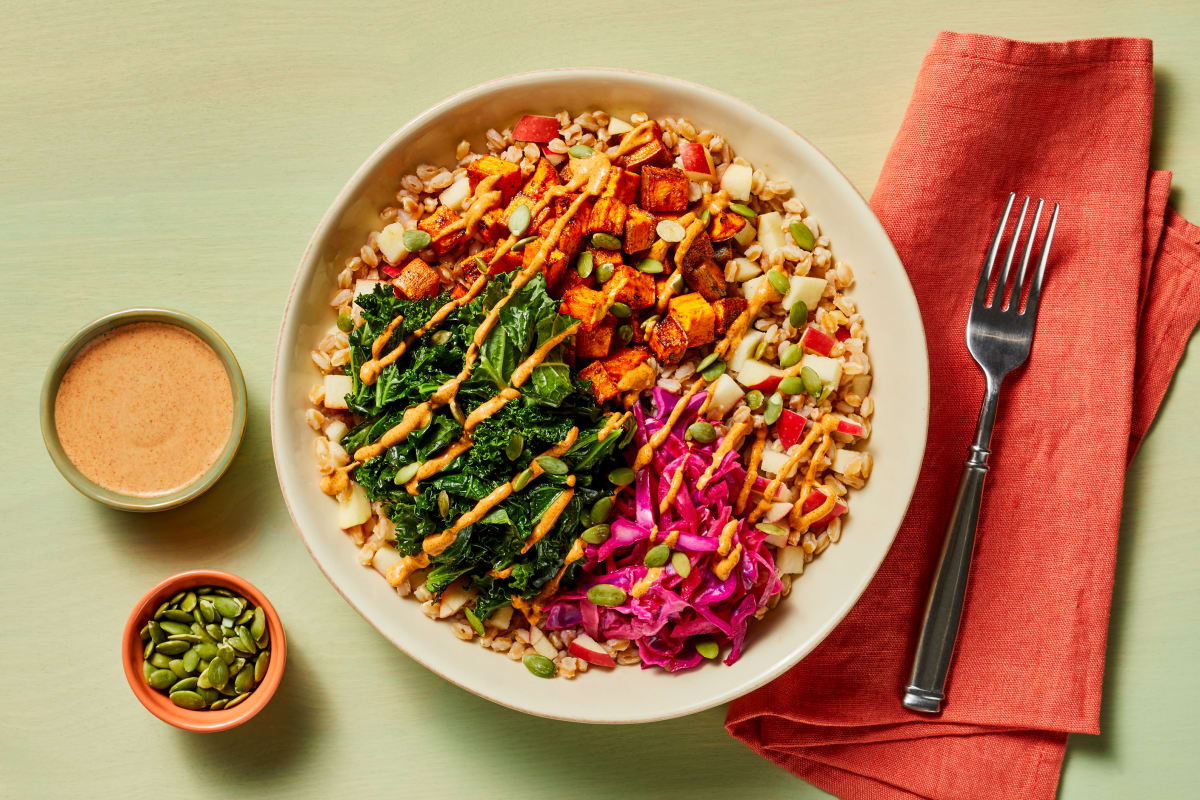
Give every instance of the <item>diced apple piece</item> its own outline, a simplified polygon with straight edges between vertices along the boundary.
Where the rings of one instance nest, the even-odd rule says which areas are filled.
[[[626,133],[633,130],[633,126],[624,120],[611,116],[607,131],[611,134],[618,135]]]
[[[684,141],[680,143],[679,147],[683,170],[687,173],[688,177],[696,181],[715,181],[715,170],[710,153],[704,145],[697,142]]]
[[[789,409],[783,409],[780,417],[775,424],[775,432],[786,449],[799,442],[803,437],[807,419],[799,414]]]
[[[398,563],[402,558],[398,551],[389,546],[383,546],[376,550],[372,557],[371,565],[381,574],[386,576],[388,569]]]
[[[789,309],[798,301],[803,300],[810,313],[816,309],[826,285],[825,279],[794,275],[789,277],[791,288],[782,301],[784,308]]]
[[[360,296],[366,294],[371,294],[375,291],[375,287],[381,282],[376,280],[358,279],[355,284],[354,295],[355,301]]]
[[[818,508],[826,502],[828,495],[823,489],[817,488],[806,497],[802,509],[803,513],[807,514]],[[824,517],[814,523],[811,527],[822,527],[847,511],[847,507],[842,501],[836,501],[832,510]]]
[[[757,235],[757,227],[748,223],[740,229],[734,237],[734,241],[743,248],[748,247],[755,239]]]
[[[752,299],[757,292],[759,287],[764,279],[764,275],[760,275],[751,278],[742,283],[742,290],[744,297],[748,300]]]
[[[770,547],[779,548],[787,546],[788,534],[768,534],[764,540]]]
[[[758,228],[758,240],[766,253],[781,249],[788,243],[787,236],[783,227],[783,218],[779,212],[772,211],[759,215],[757,220]]]
[[[865,429],[863,425],[840,415],[835,416],[838,422],[837,432],[857,437],[861,437],[865,433]]]
[[[829,356],[836,345],[836,340],[817,328],[810,326],[805,329],[801,339],[801,343],[805,348],[823,356]]]
[[[530,643],[536,652],[545,657],[551,659],[555,658],[558,654],[557,650],[549,640],[541,629],[536,626],[530,626]]]
[[[402,239],[405,228],[404,224],[400,222],[393,222],[382,229],[378,235],[377,244],[385,260],[391,264],[399,264],[410,252],[404,247]]]
[[[762,271],[758,264],[746,258],[739,257],[731,260],[730,265],[727,269],[727,276],[732,282],[743,283],[761,274]]]
[[[781,369],[756,359],[748,359],[737,375],[737,380],[749,389],[757,389],[765,394],[769,394],[775,391],[779,384],[786,375]]]
[[[463,203],[471,194],[470,181],[466,174],[456,180],[439,195],[439,200],[442,205],[449,207],[456,211],[461,211]]]
[[[834,472],[841,474],[846,474],[851,465],[856,461],[859,455],[856,451],[844,448],[840,448],[834,454],[832,461],[832,468]]]
[[[327,438],[334,442],[340,442],[348,429],[345,423],[340,420],[334,419],[325,424],[324,433]]]
[[[773,476],[779,476],[780,472],[785,468],[789,457],[784,453],[766,448],[763,453],[760,468],[763,473]],[[786,480],[790,475],[781,476]]]
[[[747,202],[750,198],[753,172],[749,165],[729,164],[721,179],[720,188],[726,191],[732,200],[740,202]]]
[[[370,502],[363,487],[357,483],[351,483],[349,493],[344,500],[339,500],[337,516],[339,527],[344,530],[367,522],[371,515],[371,507]]]
[[[445,589],[440,598],[438,613],[438,618],[447,618],[458,612],[467,602],[471,596],[462,583],[456,582]]]
[[[736,374],[741,371],[747,360],[751,359],[754,352],[763,338],[765,333],[755,330],[750,330],[743,337],[728,362],[729,371]]]
[[[557,118],[533,115],[526,115],[513,127],[512,136],[514,140],[519,141],[541,143],[548,143],[559,136],[559,124]]]
[[[809,353],[804,355],[800,365],[812,368],[817,374],[823,383],[836,389],[840,382],[842,371],[842,365],[840,360],[829,358]]]
[[[345,395],[352,391],[352,380],[350,376],[344,375],[329,374],[324,377],[324,388],[325,392],[324,403],[325,407],[331,409],[347,409]]]
[[[616,662],[596,641],[586,634],[580,634],[568,646],[568,651],[574,656],[594,665],[609,667],[616,667]]]
[[[775,555],[775,563],[777,571],[782,574],[802,574],[805,566],[803,547],[797,546],[787,546],[778,550]]]
[[[714,386],[708,412],[708,416],[713,419],[719,419],[724,417],[744,395],[744,392],[737,382],[730,377],[727,373],[723,373],[717,380]]]
[[[792,504],[788,502],[773,502],[764,515],[764,520],[769,523],[775,523],[787,516],[792,508]]]
[[[507,630],[510,624],[513,613],[513,608],[510,604],[509,606],[504,606],[496,610],[486,621],[486,626],[502,630]]]

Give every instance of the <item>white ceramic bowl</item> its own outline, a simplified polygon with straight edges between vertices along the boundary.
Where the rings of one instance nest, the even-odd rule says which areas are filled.
[[[425,666],[459,686],[505,706],[545,717],[600,723],[644,722],[695,713],[739,696],[775,678],[810,652],[847,613],[873,576],[891,544],[909,502],[923,456],[928,414],[928,363],[922,324],[908,278],[885,232],[861,195],[816,147],[778,121],[733,97],[673,78],[611,70],[560,70],[522,74],[483,84],[445,100],[405,125],[368,158],[338,195],[320,223],[298,269],[286,309],[279,340],[271,403],[272,438],[279,480],[294,521],[315,561],[346,600],[387,638]],[[420,163],[452,163],[455,144],[465,137],[482,150],[485,129],[511,126],[522,113],[553,113],[563,107],[575,113],[598,107],[623,116],[640,109],[653,117],[682,116],[728,136],[738,152],[769,173],[790,180],[831,241],[838,257],[853,265],[858,280],[851,293],[868,322],[876,407],[870,448],[876,463],[867,488],[854,494],[841,541],[815,561],[787,598],[762,622],[752,625],[748,647],[736,665],[711,664],[680,674],[630,668],[592,671],[574,681],[536,679],[518,663],[457,639],[446,624],[431,623],[412,600],[399,598],[378,573],[357,563],[354,545],[335,524],[335,504],[319,491],[310,430],[304,421],[308,391],[317,378],[308,352],[333,322],[327,300],[344,259],[357,252],[367,232],[380,228],[378,211],[393,201],[399,178]]]

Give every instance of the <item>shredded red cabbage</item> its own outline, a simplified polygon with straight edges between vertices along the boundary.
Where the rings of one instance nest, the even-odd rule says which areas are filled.
[[[582,575],[574,589],[560,594],[547,610],[544,628],[554,630],[580,626],[595,640],[628,639],[637,643],[643,667],[657,666],[672,672],[696,667],[703,659],[694,646],[702,638],[729,647],[725,663],[732,664],[740,657],[750,618],[782,589],[772,558],[763,541],[767,535],[742,521],[733,536],[742,546],[742,557],[727,579],[721,581],[712,570],[725,557],[717,553],[720,532],[732,515],[732,505],[746,477],[736,452],[726,453],[703,491],[694,487],[711,462],[721,440],[706,445],[685,441],[684,432],[697,417],[705,393],[691,397],[666,441],[656,451],[652,464],[638,473],[634,492],[621,495],[612,517],[610,538],[599,546],[587,545]],[[631,588],[649,572],[643,562],[647,551],[674,532],[679,532],[672,549],[687,554],[692,569],[685,579],[668,563],[659,579],[637,598]],[[654,413],[648,416],[639,404],[633,408],[637,425],[635,440],[639,447],[660,430],[681,398],[657,387],[652,394]],[[599,607],[586,598],[589,587],[603,583],[619,586],[628,593],[624,604]],[[681,464],[686,475],[671,507],[661,514],[657,510]]]

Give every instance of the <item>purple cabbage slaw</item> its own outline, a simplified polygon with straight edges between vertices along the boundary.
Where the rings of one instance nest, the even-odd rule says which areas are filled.
[[[706,445],[685,441],[684,432],[696,418],[706,395],[700,391],[691,398],[667,439],[657,450],[652,463],[637,474],[634,493],[622,492],[610,521],[612,536],[601,545],[587,545],[583,570],[575,589],[561,593],[547,609],[543,628],[556,631],[581,625],[595,640],[628,639],[637,644],[644,669],[653,664],[672,672],[693,668],[704,659],[694,647],[699,640],[712,640],[729,648],[725,664],[733,664],[740,656],[750,618],[782,589],[773,558],[764,545],[766,534],[742,521],[734,534],[734,543],[742,543],[742,558],[723,582],[712,570],[724,557],[717,553],[720,532],[728,521],[746,476],[736,451],[726,454],[704,491],[694,487],[711,462],[721,439]],[[639,597],[632,596],[631,588],[649,572],[643,561],[649,548],[663,542],[672,531],[680,532],[672,550],[686,553],[692,566],[688,576],[682,578],[669,563],[649,589]],[[640,403],[633,408],[637,427],[635,441],[639,447],[663,427],[680,397],[657,387],[652,392],[653,415],[647,416]],[[588,588],[601,583],[616,585],[628,593],[625,602],[616,606],[598,606],[587,599]],[[680,464],[685,464],[685,478],[672,506],[660,516],[658,509]]]

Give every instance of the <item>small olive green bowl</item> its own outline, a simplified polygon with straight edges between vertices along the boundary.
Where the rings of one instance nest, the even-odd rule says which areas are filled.
[[[86,325],[74,334],[56,353],[46,374],[41,391],[40,418],[42,436],[50,456],[57,468],[70,484],[87,497],[116,509],[139,512],[160,511],[176,507],[201,495],[219,479],[231,463],[242,440],[247,412],[247,396],[244,378],[240,366],[228,344],[209,326],[192,316],[168,308],[136,307],[110,313]],[[85,476],[66,455],[58,436],[55,421],[55,403],[61,380],[78,353],[96,337],[122,326],[139,322],[158,322],[177,326],[191,332],[214,350],[224,366],[231,385],[233,413],[230,436],[216,461],[194,482],[173,492],[145,497],[125,495],[98,485]]]

